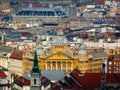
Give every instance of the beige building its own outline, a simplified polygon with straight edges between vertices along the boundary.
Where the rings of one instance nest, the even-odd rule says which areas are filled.
[[[9,67],[9,58],[11,53],[13,49],[12,47],[0,46],[0,66],[5,68],[8,69]]]
[[[23,70],[22,67],[23,67],[22,65],[23,53],[25,52],[17,49],[14,49],[12,53],[11,54],[9,64],[9,69],[11,74],[14,73],[12,74],[22,75]]]

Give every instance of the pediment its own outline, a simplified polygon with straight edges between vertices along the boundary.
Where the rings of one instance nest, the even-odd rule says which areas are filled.
[[[56,53],[51,55],[45,58],[48,59],[64,59],[62,60],[67,59],[75,59],[73,57],[64,53],[58,52],[60,53]]]

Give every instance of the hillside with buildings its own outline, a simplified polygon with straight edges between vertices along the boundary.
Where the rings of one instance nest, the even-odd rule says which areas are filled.
[[[0,3],[0,65],[0,90],[62,90],[120,90],[120,0],[25,0],[1,0]]]

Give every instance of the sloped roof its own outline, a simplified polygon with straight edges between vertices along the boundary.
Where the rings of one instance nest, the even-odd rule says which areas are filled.
[[[96,59],[107,58],[107,54],[105,52],[101,51],[96,51],[89,53],[91,54],[93,59]]]
[[[74,90],[74,89],[78,90],[82,89],[83,90],[89,90],[87,89],[92,90],[98,89],[101,90],[102,80],[102,73],[86,73],[82,75],[79,73],[75,71],[74,71],[70,73],[68,78],[68,76],[66,77],[65,75],[64,80],[62,79],[58,82],[54,86],[52,89],[52,90],[56,90],[57,87],[57,90],[60,90],[61,86],[64,90],[69,89]],[[120,73],[106,73],[106,84],[109,85],[120,85]]]
[[[65,76],[63,75],[67,72],[64,71],[61,71],[51,70],[45,70],[40,72],[42,73],[42,76],[44,76],[51,80],[56,80],[57,81],[61,79],[61,78]]]
[[[21,36],[26,37],[32,37],[32,34],[29,32],[21,32]]]
[[[0,71],[0,78],[4,78],[3,79],[7,77],[7,76],[4,72]]]
[[[102,83],[101,80],[102,82],[102,73],[86,73],[82,76],[81,76],[78,74],[74,72],[72,72],[71,75],[81,84],[81,88],[84,90],[87,90],[89,88],[91,90],[93,90],[97,88],[100,88]],[[120,84],[120,73],[107,73],[106,76],[106,80],[107,84]]]
[[[30,86],[31,81],[21,76],[17,78],[14,83],[20,86],[21,87],[26,86]],[[46,87],[47,86],[51,83],[49,79],[43,76],[41,78],[41,84]]]
[[[22,87],[25,86],[30,86],[30,80],[25,79],[25,78],[21,76],[15,80],[14,83]]]
[[[44,77],[45,77],[50,80],[56,80],[57,81],[64,77],[64,75],[67,73],[64,71],[56,70],[58,71],[54,70],[41,70],[41,76]],[[24,75],[25,78],[29,80],[31,79],[30,76],[30,72],[32,71],[28,70],[30,71],[27,71]]]
[[[16,49],[14,49],[10,57],[10,58],[15,59],[22,60],[23,58],[23,54],[24,52],[20,50]]]
[[[49,79],[44,76],[42,76],[41,79],[41,84],[45,86],[44,87],[48,86],[51,82]]]
[[[62,16],[66,14],[60,10],[56,10],[55,8],[43,7],[39,8],[24,8],[16,13],[16,16],[46,16],[48,17],[51,16],[49,17],[54,16]]]
[[[0,52],[6,52],[10,53],[13,49],[12,47],[2,46],[0,46]]]
[[[38,8],[43,6],[43,4],[37,3],[32,3],[32,7],[34,8]]]

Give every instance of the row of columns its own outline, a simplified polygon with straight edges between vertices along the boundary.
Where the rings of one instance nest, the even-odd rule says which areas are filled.
[[[73,63],[71,62],[48,62],[50,61],[46,62],[45,66],[45,70],[59,70],[72,71],[73,69]]]

